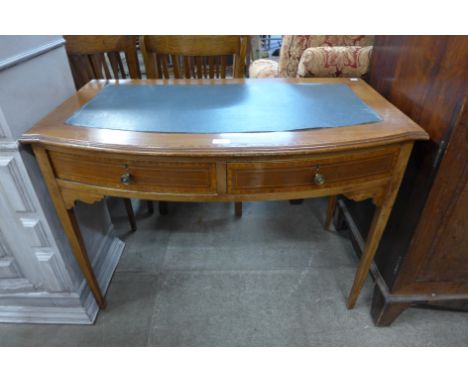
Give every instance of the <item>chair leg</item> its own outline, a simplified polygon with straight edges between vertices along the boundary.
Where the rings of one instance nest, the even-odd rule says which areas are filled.
[[[327,230],[329,230],[331,226],[333,218],[334,212],[335,212],[337,199],[336,195],[328,197],[328,203],[327,210],[326,219],[324,227]]]
[[[294,200],[289,200],[289,203],[292,205],[298,205],[302,204],[304,199],[292,199]]]
[[[148,212],[150,215],[154,213],[154,206],[153,201],[147,201],[147,204]]]
[[[133,209],[131,202],[131,200],[127,198],[124,198],[124,202],[127,214],[132,232],[135,232],[137,229],[135,217]]]
[[[159,201],[158,203],[159,211],[160,215],[164,216],[168,214],[168,206],[167,202],[163,201]]]
[[[238,218],[242,217],[243,208],[242,207],[242,202],[235,202],[235,216]]]

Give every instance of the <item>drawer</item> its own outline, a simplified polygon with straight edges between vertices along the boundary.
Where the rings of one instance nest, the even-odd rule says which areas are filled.
[[[337,187],[350,184],[351,182],[358,183],[389,177],[396,161],[398,150],[393,148],[354,153],[347,155],[328,156],[313,158],[295,159],[270,161],[266,160],[238,162],[232,162],[227,164],[227,188],[229,193],[234,194],[269,193],[313,190],[313,189]],[[317,179],[316,173],[323,177]]]
[[[147,192],[176,193],[216,193],[216,163],[206,162],[193,163],[173,160],[169,161],[150,158],[140,158],[131,160],[117,159],[100,154],[94,157],[92,153],[88,155],[66,153],[54,151],[48,151],[57,178],[97,186]]]

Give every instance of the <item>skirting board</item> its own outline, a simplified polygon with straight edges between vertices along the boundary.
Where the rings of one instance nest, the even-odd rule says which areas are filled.
[[[7,323],[79,324],[93,324],[98,314],[99,310],[89,289],[83,279],[83,281],[77,292],[65,293],[58,293],[36,292],[20,294],[13,294],[0,296],[0,322]],[[118,238],[110,239],[108,244],[102,247],[93,265],[101,289],[106,292],[123,251],[125,244]]]

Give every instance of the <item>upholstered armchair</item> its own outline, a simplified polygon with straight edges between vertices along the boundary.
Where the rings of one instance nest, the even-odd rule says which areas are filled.
[[[265,59],[256,60],[249,67],[250,78],[289,77],[361,77],[368,71],[370,58],[372,53],[373,36],[347,36],[325,35],[320,36],[288,35],[283,38],[279,62]]]

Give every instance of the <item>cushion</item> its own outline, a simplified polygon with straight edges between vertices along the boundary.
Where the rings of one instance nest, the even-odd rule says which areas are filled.
[[[308,48],[318,47],[353,46],[365,47],[373,45],[374,36],[358,35],[289,35],[283,36],[279,65],[280,76],[285,77],[296,77],[298,68],[298,64],[303,53]]]
[[[367,73],[372,52],[372,46],[361,47],[359,46],[342,46],[338,47],[319,47],[309,48],[304,51],[298,64],[297,77],[360,77]]]
[[[265,59],[258,59],[251,63],[249,67],[249,78],[269,78],[278,77],[278,64],[276,61]]]

